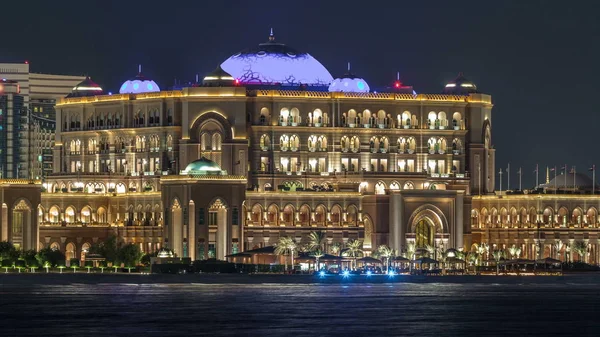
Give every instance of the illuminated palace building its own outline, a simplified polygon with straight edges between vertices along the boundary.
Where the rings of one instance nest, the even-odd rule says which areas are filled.
[[[460,75],[436,94],[421,94],[398,82],[388,88],[375,90],[363,79],[349,72],[336,79],[314,57],[277,42],[271,33],[269,41],[231,56],[201,82],[170,91],[161,91],[158,84],[140,74],[122,84],[119,94],[107,95],[89,79],[56,105],[56,137],[53,158],[53,173],[45,179],[39,207],[33,202],[14,205],[17,201],[4,201],[2,237],[35,248],[35,240],[22,240],[27,231],[18,231],[16,212],[37,212],[30,226],[39,226],[38,246],[60,248],[69,257],[78,257],[94,243],[114,234],[148,252],[167,246],[180,256],[225,259],[226,255],[275,244],[282,235],[307,243],[310,231],[325,230],[328,244],[361,239],[367,254],[383,243],[400,250],[413,241],[417,246],[466,247],[481,241],[498,246],[522,245],[524,254],[534,255],[534,246],[542,241],[548,255],[554,239],[572,240],[580,237],[596,247],[597,215],[591,197],[570,195],[494,195],[495,151],[491,145],[492,107],[491,96],[478,92],[475,85]],[[537,223],[543,221],[539,234]]]

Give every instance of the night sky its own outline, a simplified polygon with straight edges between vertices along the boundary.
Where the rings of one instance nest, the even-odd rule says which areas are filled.
[[[511,162],[511,185],[517,187],[516,169],[522,165],[524,182],[533,184],[535,164],[540,163],[541,179],[545,176],[545,166],[576,166],[578,172],[584,172],[593,164],[599,164],[596,131],[600,121],[600,109],[597,103],[600,76],[600,2],[589,1],[322,1],[42,1],[21,0],[2,3],[3,32],[0,44],[0,62],[19,62],[29,60],[32,71],[65,74],[88,74],[108,91],[117,92],[121,82],[137,74],[137,64],[142,63],[145,74],[165,89],[172,85],[175,79],[189,81],[198,73],[202,76],[237,51],[266,41],[270,27],[274,28],[277,40],[314,56],[336,77],[344,73],[348,61],[352,63],[353,72],[365,78],[372,87],[384,86],[393,81],[398,70],[403,82],[421,93],[436,93],[460,71],[477,85],[480,91],[491,94],[495,105],[493,112],[493,142],[497,151],[497,170]]]

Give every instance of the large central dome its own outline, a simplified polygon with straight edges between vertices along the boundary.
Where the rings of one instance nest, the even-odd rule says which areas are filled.
[[[298,51],[281,43],[275,42],[275,38],[272,30],[268,42],[260,44],[257,48],[246,49],[230,57],[221,64],[221,68],[238,80],[244,84],[265,84],[298,85],[302,84],[307,85],[317,85],[324,86],[328,85],[332,82],[333,78],[326,68],[318,61],[309,54]]]

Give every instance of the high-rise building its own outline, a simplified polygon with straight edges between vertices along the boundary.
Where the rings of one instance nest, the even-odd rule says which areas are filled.
[[[69,94],[76,85],[86,78],[82,76],[59,75],[35,73],[30,73],[30,65],[26,63],[0,63],[0,78],[18,83],[20,90],[20,95],[23,99],[22,110],[19,123],[20,127],[18,131],[19,147],[14,151],[19,153],[18,160],[16,164],[18,169],[11,172],[9,177],[22,178],[41,178],[52,171],[52,161],[47,159],[45,163],[41,157],[42,153],[46,153],[46,158],[52,153],[55,125],[55,105],[57,100]]]
[[[24,105],[24,98],[21,94],[19,85],[16,81],[4,80],[0,80],[0,177],[7,178],[19,177],[20,160],[21,156],[20,150],[22,145],[21,133],[22,129],[22,113]]]

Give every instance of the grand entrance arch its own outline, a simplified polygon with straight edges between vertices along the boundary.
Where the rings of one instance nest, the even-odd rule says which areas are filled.
[[[412,214],[408,222],[409,226],[406,236],[406,241],[414,243],[417,248],[424,248],[428,246],[445,249],[450,248],[448,247],[450,234],[448,228],[448,223],[445,215],[438,207],[428,204],[417,208]]]

